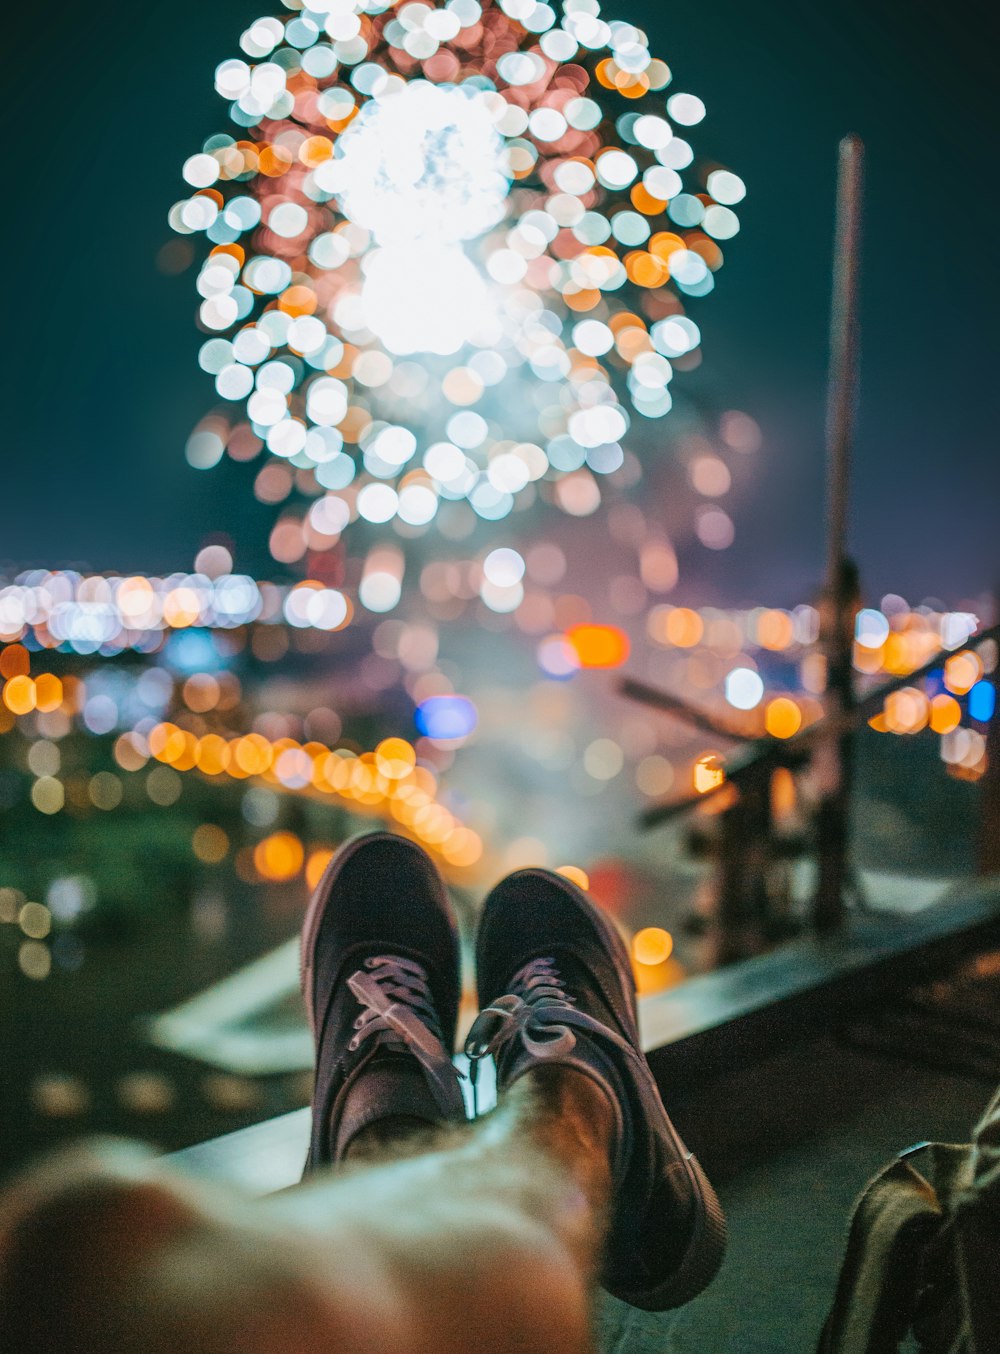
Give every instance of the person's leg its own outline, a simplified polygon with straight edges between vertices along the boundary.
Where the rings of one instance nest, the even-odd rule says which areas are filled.
[[[426,1153],[317,1181],[315,1177],[263,1204],[269,1218],[370,1248],[389,1269],[406,1311],[407,1349],[446,1354],[495,1350],[517,1354],[581,1354],[590,1349],[590,1308],[604,1231],[610,1172],[611,1117],[592,1086],[574,1074],[552,1077],[546,1073],[524,1081],[498,1110],[465,1132],[448,1132]]]
[[[14,1181],[0,1201],[0,1348],[28,1354],[200,1354],[297,1354],[338,1349],[347,1354],[367,1354],[391,1346],[397,1334],[397,1306],[375,1255],[329,1237],[321,1246],[299,1228],[262,1214],[253,1204],[177,1176],[139,1145],[100,1140],[61,1152]],[[358,1300],[359,1292],[379,1295],[370,1313]]]
[[[623,1261],[638,1266],[629,1293],[649,1305],[678,1301],[707,1282],[722,1252],[721,1220],[662,1111],[595,1052],[593,1002],[578,941],[594,918],[585,898],[557,893],[538,908],[538,871],[495,890],[479,937],[480,991],[492,1004],[472,1032],[493,1041],[497,1025],[519,1039],[498,1042],[500,1107],[473,1128],[463,1125],[447,1055],[457,996],[453,934],[425,858],[376,836],[366,845],[351,844],[328,875],[309,914],[304,944],[304,986],[319,1050],[309,1175],[300,1186],[268,1199],[246,1202],[170,1176],[159,1163],[108,1146],[58,1161],[22,1181],[0,1206],[0,1346],[20,1353],[213,1354],[370,1354],[390,1348],[406,1354],[587,1354],[589,1302],[595,1276],[618,1282]],[[576,1012],[552,960],[526,956],[540,937],[575,981]],[[600,927],[589,962],[622,964]],[[389,1164],[363,1165],[402,1143],[410,1155]],[[528,960],[529,976],[511,970],[512,955]],[[524,915],[503,917],[512,896]],[[321,1168],[348,1163],[336,1177]]]
[[[589,1350],[589,1294],[600,1243],[608,1174],[600,1107],[587,1084],[554,1087],[541,1078],[536,1088],[523,1083],[502,1110],[467,1131],[446,1130],[424,1155],[334,1174],[316,1172],[298,1186],[268,1198],[250,1201],[179,1177],[136,1147],[99,1143],[61,1155],[16,1184],[0,1207],[0,1346],[28,1354],[141,1354],[324,1354],[372,1354],[389,1349],[409,1354],[582,1354]]]
[[[549,1099],[558,1109],[569,1088],[584,1082],[610,1119],[610,1201],[599,1275],[604,1288],[633,1305],[659,1311],[690,1301],[712,1280],[724,1256],[726,1230],[723,1215],[712,1187],[672,1125],[641,1050],[634,980],[626,946],[608,918],[568,879],[543,869],[526,869],[505,878],[486,899],[478,931],[476,961],[480,1000],[484,1007],[469,1033],[465,1049],[473,1060],[489,1052],[495,1056],[500,1100],[515,1096],[524,1082],[536,1089],[542,1076],[551,1077]],[[567,1121],[557,1112],[549,1129],[549,1141],[557,1144]]]
[[[444,889],[427,857],[410,843],[383,833],[344,847],[332,863],[311,906],[303,933],[303,989],[317,1044],[317,1071],[310,1164],[376,1162],[390,1151],[407,1159],[278,1196],[267,1205],[270,1216],[370,1247],[390,1269],[399,1299],[407,1311],[408,1349],[585,1350],[588,1300],[604,1239],[615,1118],[603,1091],[573,1070],[542,1067],[523,1080],[485,1122],[468,1131],[447,1052],[452,1048],[458,1000],[458,958]]]
[[[546,1069],[519,1084],[496,1113],[470,1130],[448,1055],[453,1042],[458,983],[454,930],[440,883],[423,853],[401,839],[376,834],[346,846],[332,863],[309,910],[303,937],[303,988],[318,1050],[309,1171],[302,1185],[266,1200],[248,1202],[176,1177],[138,1148],[103,1143],[60,1157],[16,1184],[0,1208],[0,1346],[34,1354],[58,1348],[66,1354],[149,1354],[180,1350],[201,1354],[311,1354],[328,1349],[347,1354],[393,1349],[403,1354],[581,1354],[588,1349],[588,1285],[596,1269],[609,1181],[610,1110],[592,1086],[576,1074]],[[407,1157],[365,1169],[391,1150]]]
[[[266,1215],[305,1228],[353,1230],[376,1237],[401,1251],[442,1253],[450,1248],[460,1255],[465,1244],[489,1237],[495,1219],[517,1217],[550,1234],[548,1242],[571,1257],[584,1282],[594,1280],[608,1213],[613,1117],[604,1097],[592,1083],[571,1070],[543,1068],[521,1080],[496,1110],[466,1130],[446,1130],[420,1143],[423,1150],[393,1161],[373,1155],[369,1164],[323,1177],[309,1176],[302,1184],[259,1202]]]

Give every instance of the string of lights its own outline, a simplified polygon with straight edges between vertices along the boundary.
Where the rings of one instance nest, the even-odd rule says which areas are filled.
[[[38,571],[0,589],[0,625],[20,624],[1,633],[0,672],[4,679],[0,709],[7,717],[58,711],[70,703],[95,734],[113,728],[122,715],[107,695],[97,695],[88,714],[84,682],[45,671],[31,677],[25,639],[35,648],[112,658],[128,647],[155,654],[171,631],[220,628],[224,633],[239,624],[227,602],[237,587],[244,598],[252,592],[261,608],[252,620],[297,629],[329,629],[309,618],[310,601],[331,591],[312,581],[282,588],[231,575],[212,580],[198,573],[165,579],[87,577]],[[685,664],[680,684],[696,692],[721,693],[731,709],[763,715],[763,732],[787,738],[821,715],[826,668],[818,646],[819,616],[815,608],[695,609],[661,602],[645,615],[645,639],[651,648],[673,651]],[[962,648],[979,624],[973,613],[909,608],[902,598],[884,598],[885,610],[863,608],[855,621],[854,667],[861,677],[908,675],[941,650],[949,653],[933,683],[894,693],[871,725],[880,732],[915,733],[927,727],[942,735],[943,760],[971,768],[982,764],[982,736],[960,728],[964,715],[981,724],[993,715],[992,656]],[[630,635],[618,626],[579,622],[539,640],[535,657],[544,676],[562,681],[583,670],[620,668],[631,655]],[[476,727],[475,703],[464,697],[438,692],[417,701],[415,718],[422,735],[459,743]],[[481,590],[511,587],[524,562],[513,550],[490,552],[475,573]],[[790,665],[797,691],[769,695],[760,670],[772,658]],[[184,687],[186,703],[195,710],[208,709],[201,687],[209,683],[220,700],[221,684],[207,672],[190,675]],[[83,623],[97,613],[108,638],[98,639],[93,628],[82,641]],[[68,616],[80,618],[73,638],[59,634]],[[133,628],[140,613],[148,629]]]

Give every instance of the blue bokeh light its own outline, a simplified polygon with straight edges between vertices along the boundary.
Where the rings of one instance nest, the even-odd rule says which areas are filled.
[[[456,695],[442,695],[427,698],[417,708],[415,714],[416,727],[421,734],[436,740],[454,740],[467,738],[475,728],[478,721],[476,708],[468,698]]]
[[[992,683],[988,680],[980,680],[971,687],[968,696],[968,711],[970,718],[982,722],[987,722],[993,717],[996,703],[996,694]]]

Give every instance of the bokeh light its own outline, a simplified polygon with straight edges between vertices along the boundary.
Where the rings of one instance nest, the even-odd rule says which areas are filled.
[[[702,100],[680,89],[635,24],[602,16],[597,0],[461,0],[396,7],[387,0],[284,0],[291,16],[258,18],[242,35],[243,56],[221,62],[214,83],[229,107],[231,130],[211,136],[182,168],[189,192],[168,213],[175,232],[205,237],[209,249],[197,276],[202,365],[226,405],[244,405],[245,418],[208,416],[188,443],[188,461],[200,469],[265,453],[254,491],[266,502],[282,502],[295,488],[312,501],[306,511],[286,510],[271,537],[272,554],[283,564],[335,546],[352,520],[418,534],[461,501],[486,523],[505,518],[547,483],[552,503],[570,516],[587,517],[603,502],[602,480],[623,468],[632,423],[668,414],[675,368],[697,364],[702,335],[688,308],[713,289],[746,187],[728,168],[697,169],[688,131],[706,116]],[[732,539],[732,518],[719,506],[701,505],[695,531],[709,549],[724,549]],[[696,491],[714,497],[727,491],[731,472],[718,457],[704,456],[691,465]],[[375,609],[390,610],[392,588],[381,576],[369,585]],[[749,434],[734,414],[731,445],[742,450]],[[510,598],[486,596],[486,604],[501,612]]]
[[[580,888],[586,891],[590,889],[590,880],[588,875],[581,867],[569,864],[557,867],[555,872],[561,875],[569,880]]]
[[[763,698],[765,689],[763,681],[758,672],[745,667],[732,668],[725,679],[725,696],[729,704],[740,710],[750,710],[756,707]]]
[[[704,794],[715,789],[725,781],[725,771],[720,758],[717,753],[706,753],[695,760],[692,769],[692,783],[694,791],[699,794]]]
[[[420,703],[416,710],[415,721],[419,732],[432,739],[449,741],[465,739],[474,731],[478,718],[475,706],[471,700],[457,695],[432,696]]]
[[[797,733],[802,724],[802,714],[799,704],[789,696],[778,696],[769,701],[765,713],[765,728],[773,738],[786,739]]]
[[[292,832],[278,832],[262,840],[254,849],[254,863],[260,875],[269,880],[279,882],[294,878],[302,868],[304,861],[304,854],[301,842]]]
[[[673,950],[673,939],[669,932],[660,927],[651,926],[641,929],[632,939],[632,954],[636,963],[650,966],[664,963],[670,956]]]
[[[580,668],[612,668],[621,666],[628,659],[630,644],[627,633],[618,627],[607,625],[581,624],[572,627],[566,634],[566,640],[575,655]]]

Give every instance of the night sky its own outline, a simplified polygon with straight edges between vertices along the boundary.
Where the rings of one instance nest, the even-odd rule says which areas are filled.
[[[811,597],[822,567],[823,415],[836,147],[845,131],[860,133],[869,153],[862,291],[864,355],[851,530],[867,600],[895,590],[915,602],[932,595],[954,605],[1000,586],[998,414],[997,123],[985,5],[771,0],[756,6],[725,0],[709,6],[610,0],[604,12],[642,24],[680,89],[701,95],[710,113],[691,136],[697,151],[740,173],[750,190],[715,293],[691,309],[703,332],[705,361],[695,380],[718,407],[744,408],[760,421],[766,437],[752,472],[726,504],[736,520],[737,542],[721,555],[693,545],[682,556],[682,596],[696,602],[793,604]],[[225,106],[211,88],[215,65],[238,52],[238,36],[251,19],[280,9],[265,0],[149,0],[141,6],[46,5],[67,21],[41,28],[40,7],[18,6],[4,17],[8,57],[6,199],[1,222],[7,299],[0,572],[36,564],[151,572],[187,568],[207,534],[224,532],[237,541],[236,567],[267,575],[266,534],[274,513],[253,501],[250,468],[225,462],[208,474],[191,470],[182,453],[188,433],[216,401],[210,378],[198,369],[193,274],[166,276],[156,265],[170,204],[186,193],[179,167],[210,133],[227,129]]]

